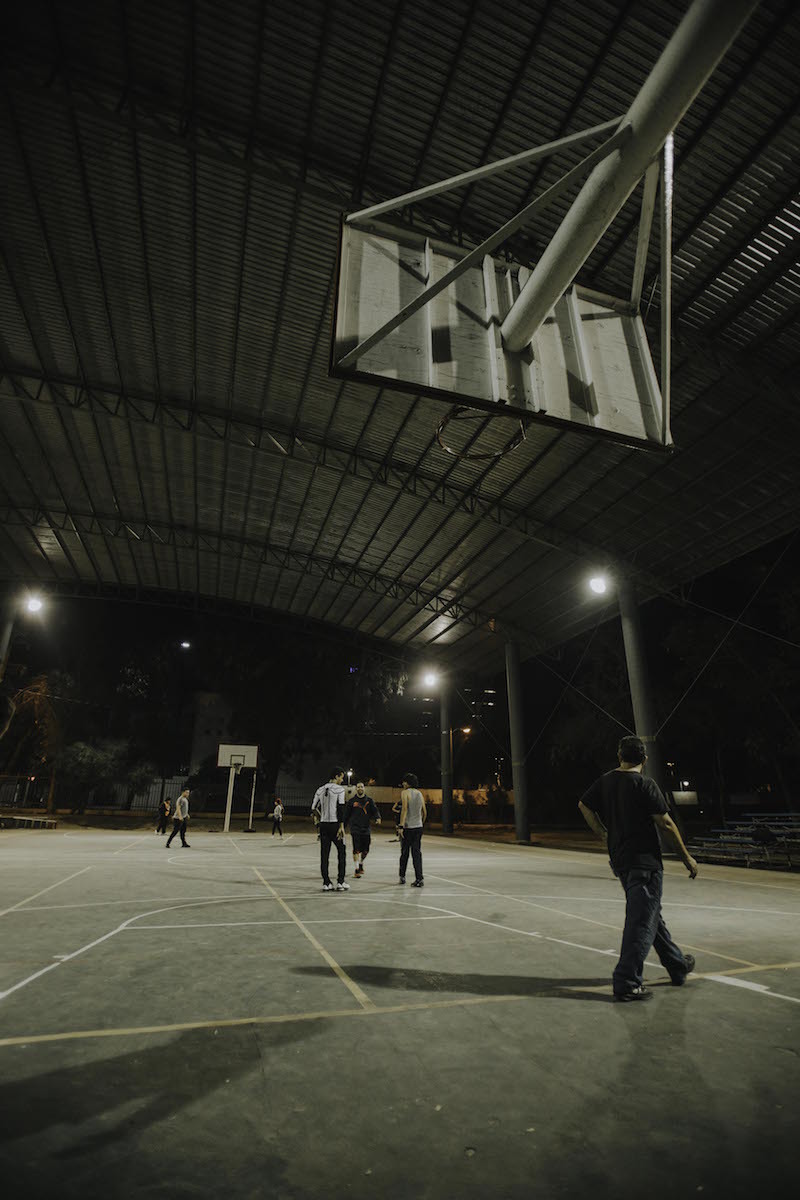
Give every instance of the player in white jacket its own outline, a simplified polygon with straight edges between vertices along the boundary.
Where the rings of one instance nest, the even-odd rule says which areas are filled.
[[[345,882],[346,860],[344,816],[346,793],[343,783],[345,771],[337,766],[332,772],[329,782],[318,788],[312,801],[311,814],[318,812],[320,817],[320,864],[324,891],[335,890],[329,875],[329,862],[331,846],[335,843],[338,857],[338,866],[336,890],[341,891],[349,890],[349,885]]]

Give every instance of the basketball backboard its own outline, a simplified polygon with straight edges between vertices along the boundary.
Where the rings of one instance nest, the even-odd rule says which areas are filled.
[[[560,297],[526,347],[519,354],[505,348],[499,329],[531,272],[526,267],[486,255],[459,270],[459,265],[475,254],[410,229],[371,219],[356,221],[349,217],[341,227],[339,276],[331,366],[334,375],[436,396],[474,409],[594,431],[626,443],[669,449],[673,443],[642,319],[634,303],[573,285]],[[453,278],[437,293],[435,285],[453,271]],[[433,293],[420,304],[423,293]]]
[[[218,767],[257,768],[259,746],[248,745],[218,744]]]

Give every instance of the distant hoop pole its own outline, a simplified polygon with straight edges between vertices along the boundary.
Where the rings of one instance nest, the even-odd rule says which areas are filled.
[[[523,419],[518,419],[519,428],[504,447],[498,451],[473,453],[466,451],[458,451],[444,442],[442,435],[445,428],[451,420],[456,420],[465,413],[474,419],[482,415],[468,406],[460,405],[452,408],[440,422],[435,433],[435,439],[442,450],[461,461],[488,461],[502,458],[527,440],[527,432]]]

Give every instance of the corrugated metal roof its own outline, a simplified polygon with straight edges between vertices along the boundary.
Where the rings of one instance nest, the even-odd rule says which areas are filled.
[[[560,642],[597,617],[580,588],[587,569],[605,563],[634,574],[645,597],[676,586],[797,526],[797,393],[800,198],[798,192],[800,13],[792,2],[762,2],[675,133],[673,432],[679,449],[669,460],[551,427],[530,426],[525,444],[506,457],[472,464],[445,454],[432,435],[447,410],[434,399],[329,378],[327,370],[340,212],[593,125],[626,110],[688,5],[667,0],[473,0],[410,0],[172,6],[31,1],[19,9],[3,46],[0,110],[0,456],[0,576],[45,585],[170,591],[330,622],[416,653],[442,648],[468,670],[498,664],[505,629],[533,650]],[[415,224],[469,245],[484,237],[581,158],[578,147],[417,207]],[[582,282],[625,295],[633,270],[640,199],[635,192],[581,271]],[[452,444],[489,454],[506,445],[513,423],[479,416],[447,425]],[[532,262],[566,213],[573,194],[561,197],[511,242],[517,257]],[[652,246],[643,290],[649,331],[659,329],[658,248]]]

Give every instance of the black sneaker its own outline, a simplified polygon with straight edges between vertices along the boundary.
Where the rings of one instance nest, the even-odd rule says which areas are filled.
[[[405,885],[406,879],[405,881],[405,877],[400,877],[398,881],[399,885]]]
[[[613,997],[614,1002],[649,1001],[653,996],[653,992],[645,986],[641,985],[629,991],[622,993],[615,993]]]
[[[411,884],[413,885],[410,886],[419,888],[424,886],[424,881],[420,879],[421,880],[416,880]]]
[[[673,986],[683,986],[686,980],[686,977],[694,970],[696,961],[694,956],[690,954],[685,954],[684,957],[686,968],[684,974],[675,977],[671,977],[671,982]]]

